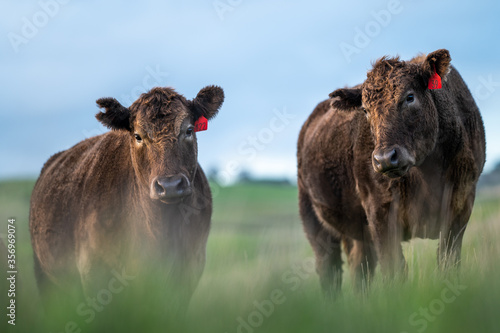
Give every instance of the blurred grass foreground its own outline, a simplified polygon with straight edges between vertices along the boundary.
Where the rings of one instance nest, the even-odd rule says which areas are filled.
[[[500,286],[500,189],[479,190],[473,214],[464,238],[460,279],[441,276],[436,266],[437,241],[415,240],[404,244],[404,252],[410,269],[407,282],[382,285],[378,272],[367,295],[356,293],[352,290],[346,263],[341,297],[330,305],[323,300],[314,266],[313,254],[303,232],[298,212],[296,187],[291,185],[243,184],[220,188],[214,191],[214,212],[208,244],[206,268],[186,315],[165,320],[166,316],[151,315],[159,305],[146,297],[130,300],[112,307],[102,307],[86,317],[91,322],[73,326],[70,319],[76,317],[75,309],[65,309],[59,316],[68,319],[67,324],[54,327],[44,318],[34,277],[32,253],[28,227],[29,199],[35,181],[5,181],[0,183],[1,236],[6,243],[7,219],[16,218],[16,257],[19,274],[16,289],[16,326],[7,325],[5,301],[6,293],[2,290],[1,332],[8,330],[12,332],[219,332],[223,333],[286,332],[499,332]],[[118,296],[109,301],[117,303],[122,301]]]

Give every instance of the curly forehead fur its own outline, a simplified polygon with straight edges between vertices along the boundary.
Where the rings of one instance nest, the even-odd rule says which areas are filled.
[[[147,132],[150,137],[161,137],[172,140],[176,137],[176,129],[180,128],[180,124],[189,114],[186,112],[189,107],[188,101],[181,95],[171,88],[162,88],[158,87],[152,89],[148,92],[141,95],[130,107],[132,122],[137,126]]]
[[[393,58],[383,57],[375,62],[371,71],[368,72],[366,81],[362,85],[363,104],[367,107],[387,109],[396,103],[400,97],[408,88],[417,84],[424,84],[421,78],[422,73],[421,68],[418,63],[421,60],[416,58],[408,62],[402,61],[397,57]]]

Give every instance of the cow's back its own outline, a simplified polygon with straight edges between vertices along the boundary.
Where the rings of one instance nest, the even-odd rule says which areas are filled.
[[[452,66],[448,79],[450,82],[451,89],[450,96],[454,101],[457,107],[458,115],[467,135],[464,139],[468,147],[472,151],[473,157],[476,163],[478,177],[481,173],[485,162],[485,131],[481,115],[472,95],[463,79],[457,70]]]

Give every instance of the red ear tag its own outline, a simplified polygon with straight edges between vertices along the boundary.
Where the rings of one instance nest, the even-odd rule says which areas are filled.
[[[196,122],[194,124],[194,131],[196,132],[203,131],[207,130],[208,125],[208,121],[204,116],[200,116]]]
[[[437,73],[435,69],[435,64],[434,66],[434,72],[430,78],[429,79],[428,85],[428,89],[441,89],[442,87],[441,78]]]

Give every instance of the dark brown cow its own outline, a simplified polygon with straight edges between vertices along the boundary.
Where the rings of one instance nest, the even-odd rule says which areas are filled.
[[[215,86],[202,88],[194,100],[187,100],[170,88],[155,88],[144,94],[127,109],[112,98],[101,98],[96,103],[105,110],[95,117],[113,131],[84,140],[73,147],[51,157],[42,170],[31,197],[30,227],[35,258],[35,268],[39,287],[42,293],[49,285],[64,289],[76,279],[80,281],[84,294],[95,297],[96,292],[111,285],[113,277],[123,280],[137,275],[145,264],[156,267],[178,283],[172,288],[186,290],[185,298],[189,299],[197,284],[204,267],[207,237],[209,232],[212,209],[212,199],[208,182],[197,160],[197,139],[194,128],[195,122],[202,117],[210,119],[216,115],[224,99],[223,89]]]
[[[438,260],[440,267],[456,266],[459,262],[463,235],[473,207],[476,183],[485,163],[485,140],[483,123],[478,109],[467,87],[457,70],[450,63],[451,59],[448,50],[438,50],[426,56],[420,56],[407,62],[394,58],[380,58],[368,73],[366,81],[357,87],[336,90],[330,95],[331,99],[320,103],[303,126],[298,141],[298,177],[300,212],[306,234],[315,252],[318,273],[323,290],[327,293],[336,293],[341,286],[341,240],[344,245],[355,284],[357,288],[372,275],[378,258],[384,277],[404,276],[406,265],[400,243],[413,237],[439,239]],[[435,89],[435,72],[442,78],[442,89]]]

